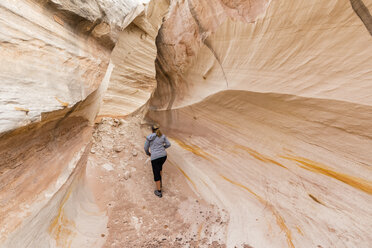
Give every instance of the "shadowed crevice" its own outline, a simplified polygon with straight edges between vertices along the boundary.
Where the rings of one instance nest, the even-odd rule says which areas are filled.
[[[319,204],[324,205],[323,203],[319,201],[316,197],[310,194],[307,195],[311,198],[311,199]]]
[[[165,69],[163,65],[167,61],[162,49],[160,49],[160,44],[165,44],[165,41],[163,40],[162,31],[163,27],[162,26],[159,30],[158,34],[155,39],[155,42],[157,50],[157,57],[155,61],[156,77],[156,81],[158,82],[156,87],[159,87],[159,83],[163,79],[167,82],[168,90],[170,94],[167,109],[171,109],[175,100],[176,96],[176,91],[175,86],[170,74]]]
[[[368,9],[365,5],[362,0],[350,0],[350,2],[354,11],[359,17],[370,34],[372,37],[372,17]]]

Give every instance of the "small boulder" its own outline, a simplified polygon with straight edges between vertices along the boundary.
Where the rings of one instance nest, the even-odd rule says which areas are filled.
[[[120,125],[126,124],[126,121],[123,119],[119,119]]]
[[[105,165],[104,163],[102,167],[108,171],[114,170],[113,166],[111,164],[107,163],[105,163]]]
[[[127,180],[131,177],[131,175],[130,171],[126,171],[124,174],[124,179]]]

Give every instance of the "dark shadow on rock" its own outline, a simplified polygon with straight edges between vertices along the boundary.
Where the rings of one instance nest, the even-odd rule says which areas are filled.
[[[372,37],[372,17],[368,9],[365,5],[362,0],[350,0],[350,2],[354,11],[359,17],[370,34]]]

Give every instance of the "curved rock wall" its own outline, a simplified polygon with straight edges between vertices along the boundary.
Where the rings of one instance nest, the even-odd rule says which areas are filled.
[[[154,61],[156,57],[156,52],[155,39],[161,24],[162,18],[168,9],[169,4],[167,0],[160,0],[156,1],[151,1],[142,14],[135,18],[131,24],[124,30],[119,33],[119,40],[112,53],[111,59],[115,67],[112,73],[108,87],[103,99],[103,103],[99,113],[99,117],[106,116],[125,116],[133,112],[143,105],[147,102],[156,84]]]
[[[168,155],[169,161],[182,169],[189,179],[190,186],[204,198],[228,211],[230,218],[226,241],[228,247],[245,244],[255,247],[367,247],[372,238],[368,230],[369,222],[365,217],[370,216],[372,187],[370,167],[372,160],[370,153],[372,145],[371,133],[372,127],[370,121],[372,114],[371,107],[354,104],[345,104],[344,102],[297,97],[290,95],[230,90],[217,93],[196,104],[174,110],[154,111],[149,113],[149,117],[160,124],[163,130],[171,139],[173,146],[171,151]]]
[[[156,63],[157,75],[157,87],[151,100],[148,121],[160,123],[165,133],[171,137],[174,144],[169,160],[183,170],[194,190],[210,201],[228,210],[230,217],[227,239],[227,247],[246,244],[255,247],[368,247],[372,237],[369,233],[369,221],[364,218],[371,215],[372,175],[370,169],[372,162],[371,150],[372,88],[370,61],[372,57],[371,28],[372,1],[212,1],[198,1],[191,0],[174,3],[159,33],[157,41],[158,55]]]
[[[368,0],[294,1],[246,0],[174,0],[76,1],[68,0],[18,1],[0,2],[0,78],[3,86],[0,90],[0,247],[109,247],[119,244],[141,244],[140,230],[156,230],[151,237],[170,232],[169,222],[188,234],[182,238],[198,237],[192,244],[212,245],[212,241],[232,247],[368,247],[372,240],[370,231],[372,182],[371,166],[372,134],[372,83],[371,58],[372,2]],[[146,112],[146,121],[161,123],[161,129],[173,142],[168,154],[170,184],[177,190],[169,189],[168,213],[161,215],[162,204],[154,208],[164,227],[150,220],[154,215],[144,204],[154,204],[152,192],[140,196],[142,187],[150,187],[150,182],[142,180],[151,176],[142,168],[144,155],[137,152],[143,141],[139,137],[139,114],[129,124],[124,120],[106,118],[99,124],[91,148],[93,123],[97,116],[122,117],[134,112]],[[182,193],[193,195],[180,181],[183,176],[196,195],[227,211],[228,216],[210,212],[212,224],[200,209],[209,209],[193,198],[176,197]],[[181,237],[172,234],[171,244],[187,244]],[[143,213],[151,224],[144,223],[131,213]],[[124,216],[130,221],[125,225],[126,235],[118,219]],[[131,183],[124,184],[136,169],[140,171]],[[127,157],[132,164],[127,168]],[[126,206],[131,212],[122,212]],[[152,239],[145,244],[154,244]]]
[[[308,2],[294,1],[281,2],[275,1],[251,1],[251,6],[244,1],[234,1],[235,6],[227,5],[222,1],[214,1],[213,8],[206,8],[207,1],[197,1],[189,0],[174,5],[159,34],[157,44],[158,48],[157,69],[158,87],[151,105],[161,108],[180,107],[200,101],[209,95],[227,89],[233,89],[260,92],[268,92],[297,95],[306,97],[339,100],[367,105],[371,105],[370,67],[368,62],[372,48],[370,42],[371,36],[369,32],[370,28],[359,16],[361,7],[355,9],[355,1],[330,1],[326,3],[319,1]],[[371,2],[365,1],[365,9],[371,8]]]
[[[114,65],[110,62],[111,52],[118,38],[118,33],[133,21],[145,8],[142,1],[6,1],[0,3],[0,55],[3,61],[0,66],[0,78],[3,86],[0,92],[0,247],[70,247],[101,246],[106,240],[99,235],[106,233],[107,215],[96,205],[89,188],[85,184],[85,166],[90,148],[93,122],[98,112],[103,94],[107,87]]]

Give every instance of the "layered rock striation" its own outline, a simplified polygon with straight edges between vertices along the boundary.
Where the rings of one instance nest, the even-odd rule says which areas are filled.
[[[135,111],[147,102],[156,85],[154,61],[156,57],[156,48],[155,39],[162,22],[162,17],[166,14],[169,4],[167,0],[151,1],[145,11],[134,19],[132,23],[125,29],[119,33],[119,40],[112,53],[111,59],[115,65],[114,69],[111,76],[107,91],[105,93],[102,106],[99,113],[99,117],[106,116],[125,116],[130,114]]]
[[[113,48],[120,39],[120,34],[139,16],[146,23],[146,14],[151,15],[152,10],[148,8],[147,1],[5,1],[0,4],[0,55],[3,61],[0,66],[0,76],[2,84],[0,92],[0,247],[70,247],[102,246],[106,240],[100,236],[105,235],[108,218],[103,208],[97,206],[95,197],[86,183],[86,164],[90,150],[93,124],[99,110],[103,95],[109,84],[114,65],[111,60]],[[158,21],[163,16],[155,15],[153,19]]]
[[[285,1],[207,1],[189,1],[174,2],[157,38],[158,55],[156,61],[157,87],[150,101],[148,122],[159,122],[176,145],[168,158],[185,172],[192,187],[207,199],[228,210],[230,217],[227,238],[227,247],[246,244],[254,247],[368,247],[372,239],[368,232],[370,223],[365,217],[371,215],[372,174],[369,168],[372,162],[371,151],[372,87],[370,62],[372,49],[370,27],[372,3],[368,1]]]
[[[249,0],[176,0],[74,1],[70,0],[18,1],[0,2],[0,77],[2,86],[0,90],[0,247],[100,247],[153,245],[235,247],[369,247],[372,241],[370,232],[372,181],[371,165],[372,133],[372,72],[370,64],[372,57],[372,2],[368,0],[294,1]],[[158,206],[149,193],[140,194],[151,186],[151,173],[143,166],[145,154],[137,154],[143,144],[146,124],[158,123],[172,142],[165,170],[170,188],[166,189],[162,203]],[[140,233],[154,230],[151,239],[159,236],[160,242],[142,238]],[[169,212],[162,214],[162,207],[170,208]],[[134,114],[136,118],[121,119]],[[185,234],[174,235],[173,230]]]

